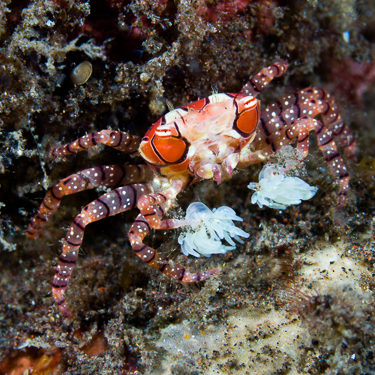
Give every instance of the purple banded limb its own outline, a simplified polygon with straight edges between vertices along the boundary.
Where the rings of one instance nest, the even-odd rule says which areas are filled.
[[[354,159],[356,146],[353,134],[342,119],[334,100],[325,90],[318,88],[307,88],[284,98],[268,106],[261,114],[258,130],[251,145],[252,152],[241,156],[238,166],[240,168],[265,160],[285,145],[297,142],[297,147],[304,157],[307,157],[309,142],[309,131],[316,131],[318,138],[318,144],[333,176],[338,180],[340,185],[339,198],[339,207],[344,204],[349,187],[349,175],[345,164],[337,148],[337,144],[343,148],[350,158]],[[322,117],[323,123],[314,119],[319,115]]]
[[[77,215],[67,232],[62,251],[55,274],[52,285],[52,294],[60,310],[65,317],[70,317],[71,314],[64,297],[65,291],[77,260],[79,249],[82,243],[84,234],[85,227],[91,223],[120,213],[136,207],[137,202],[140,197],[151,192],[151,188],[146,184],[133,184],[112,190],[84,207],[79,215]]]
[[[309,132],[315,131],[318,138],[318,144],[333,176],[338,180],[340,187],[338,199],[339,207],[344,205],[349,187],[349,174],[344,161],[339,153],[331,131],[329,131],[325,125],[315,119],[308,116],[304,116],[293,121],[290,126],[283,128],[279,133],[279,137],[275,139],[265,147],[258,151],[248,155],[246,159],[242,159],[241,167],[257,162],[265,159],[279,150],[284,146],[293,142],[297,141],[297,148],[304,158],[308,155],[309,143]]]
[[[31,238],[37,238],[41,231],[58,209],[60,205],[61,199],[65,196],[101,186],[112,186],[125,185],[138,182],[145,182],[151,179],[153,175],[151,168],[146,165],[109,165],[82,170],[62,180],[48,191],[40,207],[27,228],[26,235]]]
[[[144,244],[143,240],[150,231],[151,227],[148,220],[140,213],[129,231],[129,240],[134,251],[140,259],[152,267],[157,269],[172,279],[182,282],[195,282],[204,280],[215,274],[219,273],[221,269],[214,269],[195,273],[191,273],[181,265],[173,262],[167,257],[162,254],[160,254],[154,249]],[[158,217],[160,222],[163,222],[162,219],[169,206],[165,204],[153,206],[153,210]],[[174,227],[171,225],[170,229]]]
[[[79,138],[73,142],[64,145],[53,149],[50,152],[50,158],[56,158],[68,155],[75,154],[81,151],[86,150],[99,144],[103,144],[125,153],[136,155],[140,142],[140,138],[125,132],[110,130],[102,130],[98,132],[91,133]]]
[[[158,214],[157,208],[158,210],[159,205],[169,204],[173,201],[186,185],[186,179],[182,179],[180,180],[174,180],[171,187],[163,191],[156,193],[146,195],[140,198],[137,204],[137,206],[143,216],[148,223],[151,228],[158,229],[168,229],[177,228],[187,224],[187,222],[183,220],[172,219],[162,220],[163,215]]]
[[[270,105],[261,113],[261,117],[258,129],[253,145],[257,149],[264,148],[278,138],[281,132],[299,118],[306,116],[313,118],[321,114],[324,124],[331,133],[336,141],[347,153],[350,158],[355,158],[355,152],[356,144],[352,133],[343,120],[335,103],[333,98],[324,90],[320,88],[307,88],[296,93],[287,96]]]
[[[288,63],[284,60],[278,60],[269,66],[263,69],[249,80],[240,91],[240,94],[252,96],[256,97],[272,80],[285,74],[288,67]]]

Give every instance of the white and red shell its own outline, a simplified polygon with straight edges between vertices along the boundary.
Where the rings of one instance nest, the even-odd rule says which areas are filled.
[[[215,94],[180,108],[171,111],[158,120],[148,131],[142,140],[139,150],[141,154],[152,167],[164,176],[171,176],[177,173],[187,173],[204,178],[211,178],[216,170],[228,157],[232,157],[253,140],[260,118],[260,101],[254,97],[240,94],[223,93],[225,94]]]

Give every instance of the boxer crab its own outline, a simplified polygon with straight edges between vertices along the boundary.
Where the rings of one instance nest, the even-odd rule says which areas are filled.
[[[309,131],[315,131],[318,137],[318,144],[332,173],[338,180],[340,187],[338,198],[340,206],[344,203],[348,189],[349,177],[345,164],[336,147],[335,140],[353,156],[355,151],[355,142],[352,134],[341,118],[333,99],[325,90],[318,88],[308,88],[288,96],[260,111],[260,102],[256,97],[273,79],[284,74],[288,64],[281,60],[262,70],[246,83],[239,93],[216,93],[208,97],[169,112],[152,125],[142,139],[121,131],[105,130],[86,135],[73,142],[52,150],[50,156],[54,158],[76,153],[101,143],[129,154],[142,156],[148,164],[140,165],[109,165],[82,170],[62,180],[48,191],[38,211],[28,226],[27,235],[32,238],[36,238],[58,208],[63,196],[100,186],[118,187],[85,206],[73,222],[68,230],[52,285],[53,297],[64,316],[70,316],[70,311],[64,298],[64,294],[77,259],[86,226],[90,223],[137,207],[140,212],[129,232],[129,240],[134,251],[143,261],[179,282],[193,282],[206,279],[220,270],[216,269],[192,273],[142,242],[152,228],[167,230],[188,224],[185,220],[162,219],[178,194],[187,187],[198,181],[213,178],[219,183],[231,177],[235,168],[244,168],[252,164],[262,162],[284,146],[297,141],[297,148],[304,157],[308,155]],[[321,114],[322,122],[314,118]]]

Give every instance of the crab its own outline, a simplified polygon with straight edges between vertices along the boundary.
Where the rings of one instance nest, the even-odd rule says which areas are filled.
[[[355,152],[354,137],[342,119],[332,97],[322,88],[308,88],[287,96],[261,111],[260,102],[256,97],[274,78],[282,76],[287,70],[287,62],[280,60],[262,70],[247,82],[239,93],[217,93],[167,113],[151,126],[142,139],[121,131],[104,130],[86,135],[70,143],[53,149],[50,153],[51,159],[77,153],[99,144],[103,144],[128,154],[141,156],[147,163],[142,165],[109,165],[82,170],[62,180],[48,191],[38,211],[29,225],[26,234],[32,238],[36,238],[58,208],[64,196],[101,186],[117,187],[85,206],[69,227],[52,284],[52,295],[64,317],[70,317],[71,313],[64,297],[83,239],[85,228],[88,224],[137,207],[140,212],[129,232],[130,245],[140,259],[176,281],[187,283],[201,281],[221,271],[217,269],[193,273],[142,242],[151,229],[165,230],[179,227],[187,224],[186,220],[162,219],[180,192],[198,181],[213,179],[219,184],[224,180],[231,178],[235,168],[241,169],[255,163],[263,162],[285,145],[297,142],[297,148],[304,158],[308,155],[310,130],[316,132],[319,146],[332,173],[339,183],[338,203],[341,207],[345,202],[349,184],[349,175],[344,162],[337,149],[335,141],[341,145],[351,157]],[[315,118],[321,114],[322,123]]]

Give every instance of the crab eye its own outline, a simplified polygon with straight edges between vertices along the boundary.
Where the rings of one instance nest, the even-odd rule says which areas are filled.
[[[153,148],[155,152],[162,161],[167,163],[174,164],[182,162],[186,157],[188,149],[188,144],[185,139],[170,137],[172,138],[164,138],[155,136],[151,142]]]

